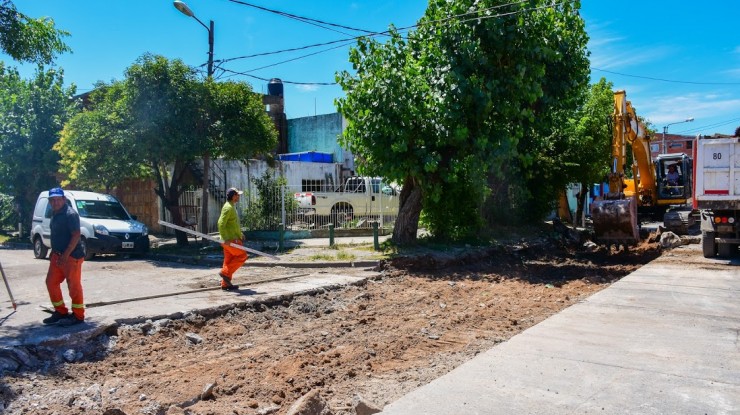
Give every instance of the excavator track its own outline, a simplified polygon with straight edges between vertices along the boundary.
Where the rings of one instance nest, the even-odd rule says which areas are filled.
[[[689,235],[689,229],[696,224],[696,220],[691,210],[687,209],[683,210],[675,209],[666,212],[663,219],[665,229],[679,235]]]

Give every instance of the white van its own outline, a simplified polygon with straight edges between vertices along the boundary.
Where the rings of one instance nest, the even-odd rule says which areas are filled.
[[[81,243],[85,252],[85,258],[90,259],[97,254],[121,254],[125,253],[144,254],[149,251],[148,228],[142,223],[137,221],[135,216],[130,215],[119,201],[111,195],[83,191],[69,190],[63,190],[67,201],[80,216]],[[38,197],[33,214],[32,227],[30,238],[33,244],[34,256],[40,259],[45,258],[51,246],[50,235],[50,222],[52,215],[52,209],[48,199],[48,191],[44,191]]]

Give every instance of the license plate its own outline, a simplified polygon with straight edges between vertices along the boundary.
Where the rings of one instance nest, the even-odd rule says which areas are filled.
[[[134,248],[134,242],[122,242],[122,248],[126,249],[127,248]]]

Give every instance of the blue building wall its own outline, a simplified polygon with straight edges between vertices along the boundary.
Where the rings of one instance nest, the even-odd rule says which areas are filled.
[[[338,140],[343,130],[343,117],[338,113],[328,114],[313,116],[290,119],[287,121],[288,125],[288,153],[297,153],[311,151],[333,154],[333,162],[342,164],[349,169],[354,169],[354,162],[352,154],[348,151],[343,149],[339,146]]]

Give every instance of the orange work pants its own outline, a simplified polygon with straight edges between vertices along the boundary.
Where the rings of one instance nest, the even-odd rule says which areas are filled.
[[[222,269],[220,273],[225,276],[230,280],[232,279],[233,275],[245,262],[248,258],[247,252],[243,250],[233,247],[227,244],[223,244],[224,257]],[[221,280],[221,286],[225,288],[226,283]],[[236,244],[242,245],[241,241]]]
[[[61,257],[61,253],[53,252],[50,258],[50,263],[46,278],[46,284],[50,299],[56,311],[66,316],[69,311],[65,305],[61,288],[61,283],[66,280],[72,303],[72,311],[77,319],[84,320],[85,311],[84,306],[83,292],[81,280],[81,268],[85,258],[76,259],[70,256],[64,265],[59,265],[58,261]]]

